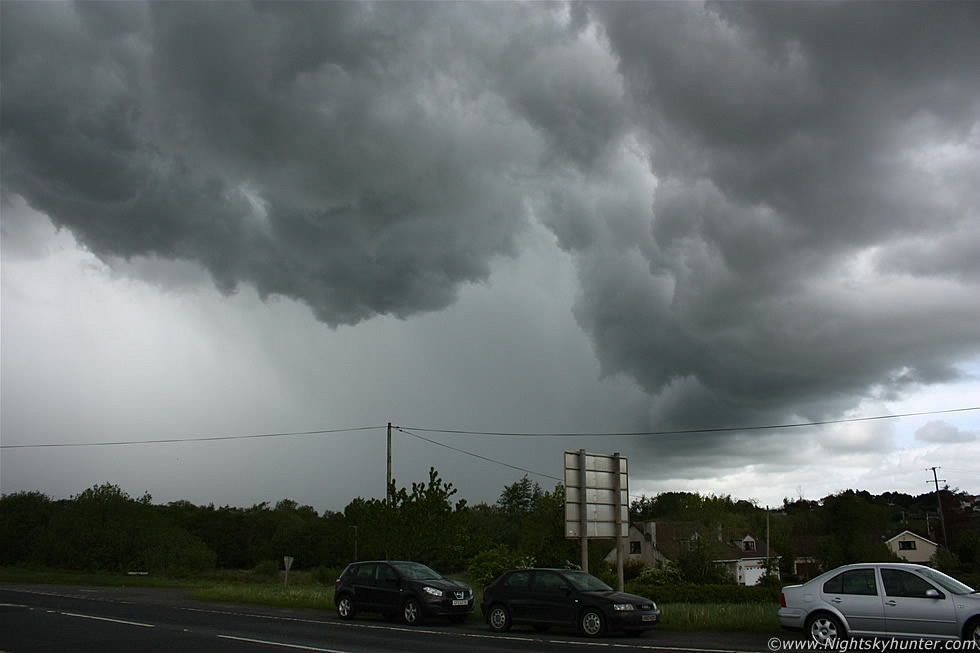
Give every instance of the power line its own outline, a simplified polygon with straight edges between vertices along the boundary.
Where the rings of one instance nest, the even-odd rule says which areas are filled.
[[[564,482],[563,479],[517,466],[497,460],[442,443],[411,432],[403,427],[395,427],[398,431],[427,442],[446,448],[486,461],[501,465],[509,468],[562,482]]]
[[[418,431],[433,433],[511,437],[625,437],[678,435],[689,434],[735,432],[796,428],[903,418],[980,410],[980,406],[972,407],[899,414],[798,423],[736,427],[699,428],[695,429],[639,432],[504,432],[439,429],[429,429],[418,427],[403,427]]]
[[[973,411],[980,410],[980,406],[868,417],[773,425],[705,428],[678,430],[635,432],[504,432],[424,428],[420,427],[396,427],[400,429],[432,433],[510,437],[623,437],[658,436],[785,429],[902,418]],[[226,436],[191,438],[66,443],[0,444],[0,449],[13,449],[100,446],[116,446],[238,440],[329,434],[369,430],[386,429],[386,425],[348,428]],[[417,438],[418,433],[409,433]]]
[[[95,442],[26,444],[12,445],[0,445],[0,449],[44,448],[61,447],[110,446],[154,444],[164,444],[188,442],[202,442],[287,437],[292,436],[317,435],[380,429],[386,428],[386,426],[367,426],[361,427],[291,432],[272,433],[230,436],[223,436],[196,438],[185,438],[142,440]]]

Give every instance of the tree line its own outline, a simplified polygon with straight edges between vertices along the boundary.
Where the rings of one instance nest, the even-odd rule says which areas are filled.
[[[67,500],[52,500],[40,492],[21,492],[0,496],[0,566],[32,566],[91,571],[141,571],[171,575],[197,574],[213,569],[251,569],[293,556],[295,569],[339,569],[355,559],[412,559],[446,572],[469,570],[479,580],[487,580],[504,568],[521,565],[566,567],[580,562],[580,544],[564,537],[564,488],[560,483],[547,492],[526,476],[503,489],[497,503],[468,505],[433,467],[425,480],[400,489],[392,482],[390,500],[355,498],[341,512],[317,510],[288,499],[245,507],[200,506],[181,500],[158,506],[148,494],[134,498],[110,483],[94,486]],[[631,522],[669,521],[694,523],[706,533],[720,535],[698,539],[697,546],[685,550],[670,573],[672,581],[715,582],[725,580],[711,561],[723,557],[725,542],[749,532],[761,538],[768,532],[774,556],[778,554],[784,577],[792,574],[794,559],[815,558],[824,569],[851,562],[889,559],[883,539],[907,528],[941,542],[936,535],[936,493],[916,497],[892,493],[874,497],[866,492],[847,491],[816,501],[786,499],[775,511],[762,508],[756,502],[695,493],[671,492],[635,499],[630,506]],[[941,563],[952,572],[980,573],[980,513],[958,508],[966,495],[943,490],[947,542]],[[604,571],[602,561],[612,542],[590,542],[590,570]],[[632,564],[630,575],[642,571]]]

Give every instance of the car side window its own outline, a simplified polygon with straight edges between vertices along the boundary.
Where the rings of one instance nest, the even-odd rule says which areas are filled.
[[[373,579],[375,572],[375,565],[370,564],[359,565],[354,574],[357,581],[367,581]]]
[[[859,569],[846,571],[827,581],[823,587],[824,593],[833,594],[878,595],[874,569]]]
[[[936,598],[927,596],[926,591],[931,590],[936,590],[936,588],[923,579],[916,575],[905,571],[893,569],[882,569],[881,572],[884,589],[886,594],[893,597],[920,598]]]
[[[505,579],[503,585],[510,587],[529,587],[530,572],[522,571],[512,573],[512,574]]]
[[[377,567],[377,579],[383,581],[389,579],[397,579],[397,575],[395,571],[389,565],[385,564],[378,564]]]
[[[535,575],[534,585],[535,589],[555,590],[560,586],[567,585],[559,574],[552,572],[542,572],[538,571]]]

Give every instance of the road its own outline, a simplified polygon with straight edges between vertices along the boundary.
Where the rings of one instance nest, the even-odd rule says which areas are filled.
[[[506,634],[492,634],[484,623],[474,620],[454,626],[437,619],[416,629],[365,616],[348,623],[325,611],[191,601],[183,597],[185,590],[140,588],[108,588],[0,583],[0,651],[14,653],[69,651],[109,653],[165,651],[235,653],[307,651],[330,653],[362,653],[382,651],[440,653],[509,651],[558,652],[681,651],[685,653],[768,651],[769,635],[738,633],[676,633],[653,630],[639,637],[613,636],[591,641],[570,631],[541,633],[519,627]]]

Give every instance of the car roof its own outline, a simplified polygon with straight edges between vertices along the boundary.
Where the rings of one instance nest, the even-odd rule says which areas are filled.
[[[861,568],[874,567],[879,568],[884,567],[914,569],[929,569],[925,565],[905,562],[867,562],[863,563],[854,563],[841,566],[829,571],[833,571],[854,568]]]

